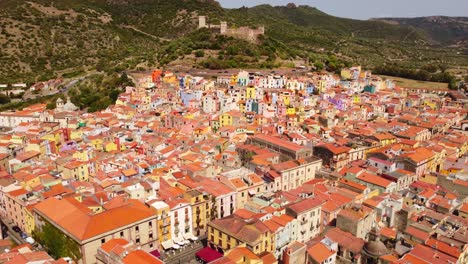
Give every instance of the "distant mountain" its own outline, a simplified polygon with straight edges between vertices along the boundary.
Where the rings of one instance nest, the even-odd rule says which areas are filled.
[[[0,73],[0,83],[9,83],[19,81],[33,81],[61,76],[67,77],[82,74],[91,70],[111,72],[140,68],[152,68],[177,63],[190,67],[226,68],[231,67],[267,67],[290,66],[299,60],[312,64],[326,64],[333,70],[347,64],[360,64],[371,68],[389,62],[396,62],[414,67],[418,67],[432,62],[450,65],[466,65],[466,55],[463,46],[448,48],[445,44],[463,40],[466,35],[466,18],[441,18],[419,22],[418,27],[412,19],[407,20],[363,21],[330,16],[313,7],[292,5],[273,7],[269,5],[262,5],[250,8],[224,9],[214,0],[0,0],[0,61],[2,69]],[[209,22],[216,23],[227,21],[230,27],[265,25],[265,35],[257,44],[217,35],[205,30],[197,30],[199,15],[207,16]]]
[[[379,18],[374,20],[387,22],[395,25],[399,25],[410,26],[423,31],[433,40],[439,43],[452,44],[458,42],[464,42],[468,41],[468,17],[458,17],[436,16],[431,16],[427,17],[407,18]]]

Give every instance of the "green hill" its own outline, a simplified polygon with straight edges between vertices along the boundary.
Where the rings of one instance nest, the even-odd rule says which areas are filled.
[[[455,44],[458,42],[468,42],[468,17],[457,17],[435,16],[429,17],[403,18],[380,18],[376,20],[378,20],[393,24],[400,25],[410,26],[421,30],[427,33],[431,39],[437,42],[445,44]]]
[[[447,48],[431,41],[431,33],[425,29],[407,25],[396,25],[381,21],[364,21],[340,18],[328,15],[312,7],[300,6],[275,7],[264,5],[251,8],[223,9],[216,1],[208,0],[1,0],[0,5],[0,62],[2,66],[0,73],[0,83],[23,81],[31,82],[61,76],[67,77],[82,74],[91,70],[104,71],[110,73],[128,69],[147,68],[171,65],[218,68],[239,67],[267,67],[290,66],[300,60],[316,66],[326,65],[331,69],[356,63],[372,68],[390,62],[413,67],[420,67],[429,63],[442,63],[448,65],[466,65],[466,55],[462,47]],[[255,44],[230,37],[218,36],[207,30],[197,30],[198,15],[206,15],[211,22],[227,21],[230,26],[266,26],[266,34]],[[452,35],[447,35],[445,44],[451,42]]]

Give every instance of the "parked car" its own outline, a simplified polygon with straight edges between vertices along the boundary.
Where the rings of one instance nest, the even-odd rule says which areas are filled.
[[[13,225],[12,230],[18,233],[22,232],[21,231],[21,230],[18,226],[14,226]]]
[[[25,239],[29,236],[25,233],[23,231],[21,234],[21,238],[24,239]]]
[[[26,239],[25,237],[26,242],[32,245],[35,244],[35,240],[31,237],[27,237]]]

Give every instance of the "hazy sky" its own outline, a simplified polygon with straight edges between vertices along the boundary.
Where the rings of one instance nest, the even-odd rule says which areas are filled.
[[[218,0],[223,7],[231,8],[235,8],[243,6],[254,6],[260,4],[283,5],[292,2],[298,5],[307,5],[315,7],[329,14],[336,16],[360,19],[367,19],[373,17],[409,17],[437,15],[456,16],[468,16],[468,0]]]

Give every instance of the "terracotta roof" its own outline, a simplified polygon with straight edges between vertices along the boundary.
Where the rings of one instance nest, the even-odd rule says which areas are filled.
[[[323,244],[322,243],[318,243],[313,246],[309,248],[308,249],[307,251],[309,256],[314,259],[316,263],[324,263],[325,259],[326,260],[335,254],[336,254],[336,251],[330,249]]]
[[[10,196],[15,197],[26,194],[27,192],[28,194],[28,191],[22,188],[20,188],[20,189],[8,192],[8,193]]]
[[[237,263],[241,263],[244,258],[244,257],[251,260],[254,263],[260,260],[260,258],[246,247],[237,247],[233,249],[228,253],[226,255],[228,258]]]
[[[299,145],[292,142],[277,138],[278,137],[275,137],[267,135],[266,135],[261,134],[257,135],[253,138],[268,142],[293,151],[297,151],[302,150],[307,148],[304,147]]]
[[[405,233],[417,238],[423,241],[425,241],[429,239],[431,235],[430,234],[426,232],[411,226],[409,226],[405,231]]]
[[[351,149],[350,147],[344,146],[339,145],[331,143],[328,143],[324,144],[316,146],[317,147],[328,149],[330,151],[335,155],[336,155],[349,152]]]
[[[302,201],[286,206],[297,214],[301,214],[302,213],[313,209],[320,206],[324,203],[323,201],[315,198],[309,198],[309,199],[302,200]]]
[[[464,203],[460,208],[459,211],[466,213],[468,213],[468,203]]]
[[[270,232],[269,228],[258,219],[249,220],[245,220],[235,216],[231,216],[220,219],[215,219],[208,224],[218,229],[235,237],[240,240],[251,244],[255,244],[260,241],[261,235],[265,233]]]
[[[327,237],[331,240],[339,244],[340,246],[345,248],[356,254],[361,252],[365,242],[363,239],[355,237],[355,236],[338,228],[332,228],[328,230],[327,229],[325,236],[326,237]]]
[[[393,239],[397,238],[396,237],[397,233],[396,231],[392,229],[387,227],[384,227],[380,229],[380,234],[385,237]]]
[[[128,243],[130,242],[125,239],[120,239],[116,238],[108,241],[101,245],[101,249],[108,253],[112,251],[116,246],[124,246],[130,244]]]
[[[365,172],[357,176],[357,179],[375,185],[386,188],[391,184],[393,183],[393,182],[382,177],[372,174]]]
[[[66,199],[58,199],[53,197],[39,203],[35,206],[34,211],[47,218],[71,234],[77,241],[82,241],[102,234],[134,223],[148,218],[155,217],[154,212],[138,200],[130,200],[124,205],[93,215],[83,210],[79,205],[74,198]]]
[[[418,163],[431,158],[435,155],[432,151],[426,148],[418,148],[413,151],[402,154],[398,157],[406,157],[410,159],[416,163]]]
[[[429,247],[436,249],[439,251],[440,251],[453,257],[457,258],[460,256],[461,252],[461,251],[458,247],[454,246],[451,246],[451,245],[436,239],[432,238],[428,239],[425,244]]]
[[[135,263],[142,264],[160,264],[164,263],[164,262],[155,257],[148,253],[142,250],[131,251],[127,256],[126,255],[123,259],[123,263],[126,264],[137,264]]]

